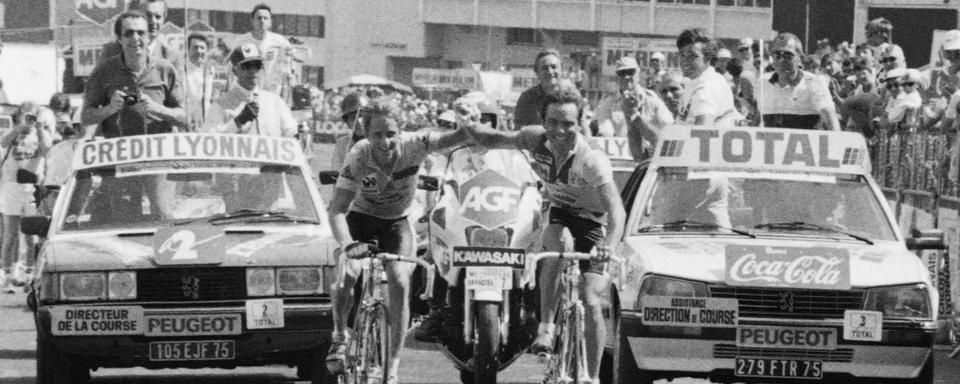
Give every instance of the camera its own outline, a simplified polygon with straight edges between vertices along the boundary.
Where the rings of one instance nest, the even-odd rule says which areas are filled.
[[[131,94],[123,96],[124,104],[127,106],[131,106],[137,104],[140,100],[140,98],[138,94]]]

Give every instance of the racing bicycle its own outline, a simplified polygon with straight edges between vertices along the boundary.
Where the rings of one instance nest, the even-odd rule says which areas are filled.
[[[432,296],[434,276],[432,265],[421,259],[414,257],[401,256],[380,251],[376,243],[367,243],[369,251],[352,259],[363,259],[360,300],[352,327],[354,336],[347,341],[346,364],[343,375],[338,376],[338,384],[362,384],[378,382],[387,384],[390,349],[389,310],[385,302],[384,292],[388,284],[384,263],[388,261],[415,263],[426,271],[427,280],[424,293],[419,296],[425,301]],[[344,280],[345,268],[341,268],[340,277],[340,285]]]
[[[596,254],[592,253],[568,252],[543,252],[526,256],[531,264],[535,266],[537,261],[547,259],[558,259],[566,261],[561,274],[559,314],[556,319],[556,335],[552,354],[542,353],[538,354],[538,361],[547,365],[544,384],[568,384],[591,383],[587,368],[586,343],[583,337],[584,333],[584,321],[585,309],[579,297],[579,279],[580,271],[577,262],[581,260],[592,260],[596,258]],[[616,256],[610,256],[610,262],[620,263],[623,259]],[[534,266],[532,274],[536,277]]]

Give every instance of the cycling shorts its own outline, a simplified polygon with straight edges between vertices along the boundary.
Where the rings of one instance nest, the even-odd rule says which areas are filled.
[[[560,225],[568,229],[574,241],[574,252],[589,253],[596,246],[601,244],[604,238],[604,230],[603,225],[593,220],[587,219],[560,207],[551,207],[549,213],[549,224],[555,224]],[[579,260],[579,266],[582,274],[589,272],[603,274],[606,263],[596,263],[589,260]]]
[[[384,219],[350,210],[346,217],[349,231],[354,241],[365,242],[371,242],[376,241],[380,250],[384,252],[408,257],[412,248],[414,239],[410,224],[406,217],[391,219]]]

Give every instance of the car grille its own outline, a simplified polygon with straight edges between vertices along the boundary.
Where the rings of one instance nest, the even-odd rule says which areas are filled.
[[[166,268],[138,271],[137,276],[138,300],[143,301],[178,302],[230,300],[241,300],[246,298],[246,276],[244,268],[229,268],[215,267],[213,268]]]
[[[834,291],[828,290],[807,290],[743,287],[712,285],[709,292],[712,297],[729,298],[734,298],[739,301],[739,317],[750,317],[819,319],[834,318],[843,318],[845,310],[862,310],[864,294],[863,290]],[[793,305],[788,305],[791,300]]]
[[[853,349],[817,350],[790,349],[776,348],[765,348],[739,347],[735,345],[725,344],[718,344],[714,346],[713,355],[714,358],[727,358],[746,357],[818,360],[826,362],[852,362],[854,355]]]

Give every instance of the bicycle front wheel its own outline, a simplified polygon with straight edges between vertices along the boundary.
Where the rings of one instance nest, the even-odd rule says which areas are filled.
[[[560,312],[557,323],[557,336],[554,347],[554,352],[549,364],[545,384],[562,384],[581,383],[581,375],[586,376],[585,357],[585,345],[582,338],[583,328],[583,308],[574,304]]]
[[[348,365],[344,384],[362,384],[378,382],[387,383],[389,356],[389,330],[388,323],[389,315],[388,310],[383,303],[377,303],[361,308],[358,312],[354,329],[357,335],[348,347]]]

